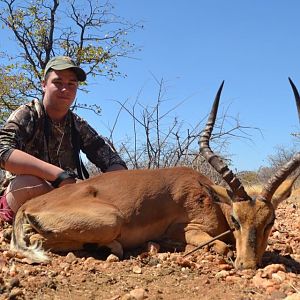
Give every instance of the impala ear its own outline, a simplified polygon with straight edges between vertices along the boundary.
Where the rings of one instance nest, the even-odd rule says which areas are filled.
[[[217,185],[212,185],[211,187],[212,189],[216,194],[221,202],[231,205],[232,204],[233,194],[231,191],[221,186]]]
[[[299,174],[294,177],[295,178],[285,180],[277,189],[274,194],[272,198],[271,202],[275,210],[277,208],[280,203],[290,197],[292,190],[293,185],[297,178],[298,178]]]

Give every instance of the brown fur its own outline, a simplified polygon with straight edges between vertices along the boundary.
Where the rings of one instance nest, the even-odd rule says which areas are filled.
[[[198,172],[185,167],[165,169],[118,171],[96,176],[88,180],[71,185],[67,185],[31,200],[24,204],[17,213],[13,228],[12,249],[21,252],[31,262],[45,262],[49,259],[42,249],[40,241],[45,249],[51,249],[55,251],[62,251],[81,249],[85,243],[95,243],[101,246],[109,246],[116,255],[122,256],[123,249],[129,249],[139,246],[148,241],[169,240],[187,245],[196,246],[231,228],[236,239],[237,253],[236,268],[254,268],[260,261],[267,244],[268,235],[274,220],[274,209],[271,203],[260,201],[244,201],[236,203],[230,201],[230,193],[225,189],[219,186],[215,186],[210,180]],[[215,250],[220,253],[225,254],[229,249],[224,242],[218,240],[212,243]],[[34,230],[37,234],[31,236],[30,243],[25,240],[25,228]],[[238,222],[240,228],[235,228],[232,222],[232,215]],[[233,235],[226,238],[225,242],[233,241]],[[289,194],[284,192],[284,198]],[[286,189],[292,189],[288,185]],[[39,241],[32,245],[33,241]]]

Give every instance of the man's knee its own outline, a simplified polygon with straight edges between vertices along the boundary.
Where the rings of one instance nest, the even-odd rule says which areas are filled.
[[[17,175],[10,183],[5,192],[6,196],[7,202],[10,208],[16,213],[19,208],[28,200],[51,191],[53,189],[50,184],[46,181],[38,177],[30,175]]]

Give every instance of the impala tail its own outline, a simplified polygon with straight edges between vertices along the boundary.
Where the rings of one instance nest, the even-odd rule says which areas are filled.
[[[42,243],[37,241],[32,244],[30,243],[30,239],[28,239],[27,234],[27,228],[32,230],[32,225],[24,211],[24,210],[20,209],[16,215],[14,222],[14,229],[12,235],[11,243],[10,245],[10,249],[25,257],[24,261],[31,264],[36,263],[45,263],[49,262],[49,259],[45,252],[42,248]]]

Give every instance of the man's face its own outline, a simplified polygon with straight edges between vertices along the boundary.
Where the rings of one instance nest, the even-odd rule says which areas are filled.
[[[54,70],[50,72],[48,78],[42,84],[43,89],[44,93],[44,104],[46,104],[57,110],[68,110],[72,104],[76,96],[78,86],[78,82],[76,74],[70,69],[64,70]]]

